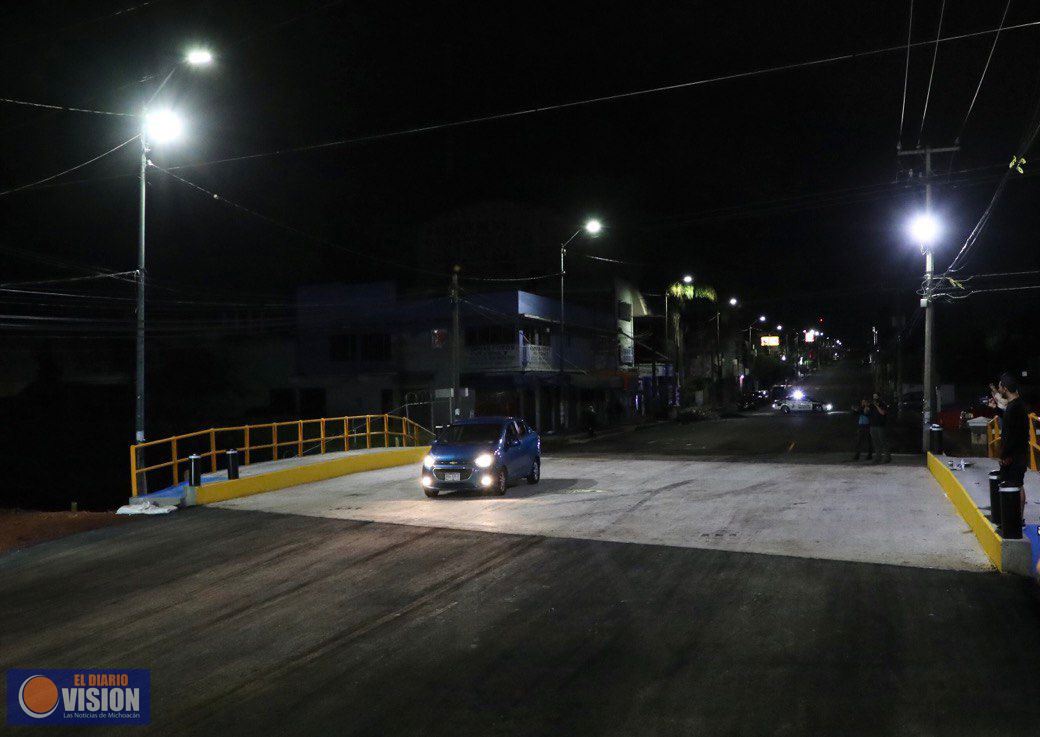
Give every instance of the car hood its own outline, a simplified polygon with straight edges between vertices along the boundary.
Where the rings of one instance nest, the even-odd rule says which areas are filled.
[[[436,443],[432,446],[431,453],[438,462],[465,461],[471,461],[482,453],[493,453],[498,443]]]

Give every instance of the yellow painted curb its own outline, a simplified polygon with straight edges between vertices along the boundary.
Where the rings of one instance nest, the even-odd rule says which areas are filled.
[[[979,542],[983,550],[997,569],[1003,571],[1002,562],[1002,542],[993,525],[978,508],[971,497],[948,467],[939,458],[928,452],[928,468],[960,515],[969,526]]]
[[[429,451],[429,445],[410,448],[358,454],[324,462],[277,470],[272,472],[238,479],[206,484],[196,490],[196,504],[208,504],[327,479],[349,474],[385,468],[419,463]]]

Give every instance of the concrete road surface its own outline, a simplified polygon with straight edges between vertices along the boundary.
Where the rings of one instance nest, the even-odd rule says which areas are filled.
[[[455,493],[427,500],[418,484],[419,465],[347,476],[225,502],[223,508],[464,529],[690,547],[966,570],[989,570],[989,561],[926,469],[922,467],[742,464],[670,459],[662,460],[544,457],[540,484],[512,486],[504,497]]]
[[[127,666],[151,668],[153,725],[133,734],[188,735],[620,735],[1033,735],[1040,720],[1040,606],[1033,583],[1000,575],[649,545],[499,534],[206,508],[83,534],[0,557],[0,666]],[[90,734],[126,734],[126,728],[90,728]]]

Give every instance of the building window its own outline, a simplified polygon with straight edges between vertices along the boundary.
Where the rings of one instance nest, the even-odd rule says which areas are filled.
[[[338,362],[345,362],[354,360],[357,355],[357,336],[353,334],[337,334],[331,336],[329,340],[329,357],[331,361]]]
[[[361,355],[363,360],[370,361],[383,361],[392,359],[391,340],[391,335],[384,333],[363,334],[361,345]]]

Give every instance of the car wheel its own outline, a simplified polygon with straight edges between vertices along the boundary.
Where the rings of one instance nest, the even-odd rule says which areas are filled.
[[[781,407],[781,410],[783,414],[789,414],[791,410],[788,406],[785,405]]]
[[[435,498],[439,495],[439,490],[435,489],[424,488],[425,495],[429,498]]]
[[[540,459],[536,458],[534,461],[530,472],[526,479],[529,484],[533,485],[538,483],[540,479]]]
[[[500,468],[497,473],[495,478],[495,482],[491,488],[494,495],[501,496],[506,493],[507,485],[507,476],[504,468]]]

